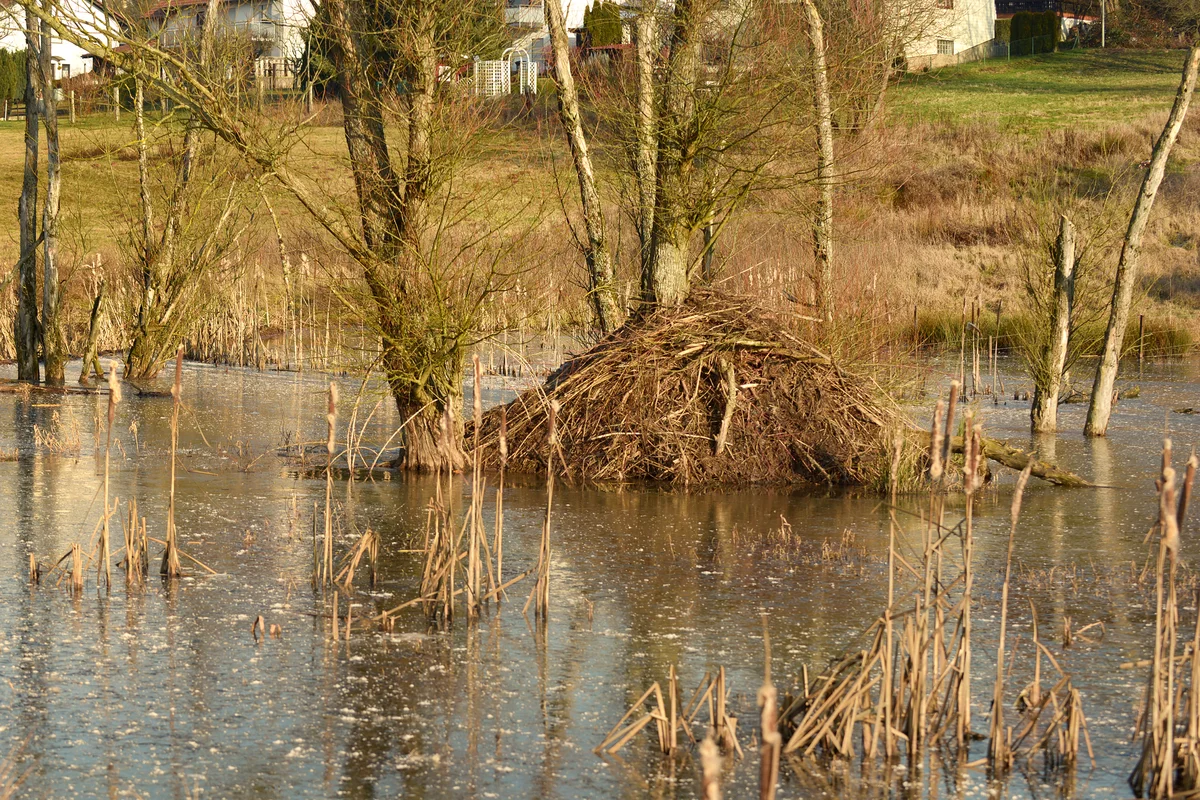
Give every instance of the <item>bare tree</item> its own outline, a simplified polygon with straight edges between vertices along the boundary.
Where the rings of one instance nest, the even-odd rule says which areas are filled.
[[[1138,280],[1138,261],[1143,237],[1154,201],[1165,172],[1169,156],[1183,124],[1194,89],[1200,64],[1200,45],[1193,45],[1187,54],[1177,94],[1165,126],[1152,151],[1147,171],[1131,216],[1121,251],[1114,284],[1110,316],[1106,331],[1103,354],[1099,362],[1091,393],[1089,408],[1084,430],[1086,436],[1105,436],[1111,414],[1114,387],[1135,287]]]
[[[826,48],[823,22],[815,0],[804,0],[811,50],[812,85],[817,125],[817,184],[819,193],[814,222],[814,246],[816,302],[819,316],[826,321],[832,321],[834,309],[833,280],[833,194],[835,179],[833,121],[826,61]]]
[[[19,380],[38,382],[40,378],[38,350],[37,265],[37,208],[39,189],[39,152],[40,105],[42,96],[40,58],[41,42],[39,33],[40,20],[29,5],[26,9],[25,37],[26,43],[25,132],[24,141],[25,148],[23,182],[18,208],[20,239],[18,306],[15,322],[15,340]]]
[[[579,101],[571,69],[568,36],[561,4],[555,0],[549,0],[544,4],[546,21],[553,49],[553,72],[558,91],[559,116],[568,140],[579,183],[583,216],[587,239],[583,247],[589,275],[589,296],[601,335],[611,333],[620,323],[620,310],[617,299],[612,258],[606,240],[604,216],[580,111]]]
[[[655,170],[657,155],[656,105],[657,101],[655,78],[658,44],[657,0],[643,0],[635,18],[636,100],[634,173],[637,190],[637,208],[636,225],[640,246],[640,262],[643,270],[648,269],[652,258],[652,243],[655,208],[656,184]]]
[[[47,385],[62,386],[65,381],[64,368],[67,357],[65,332],[61,312],[61,289],[59,276],[57,247],[59,210],[61,191],[60,143],[58,130],[57,91],[53,77],[51,34],[49,24],[42,20],[40,25],[41,43],[39,58],[39,81],[43,89],[43,116],[47,145],[47,185],[42,221],[43,259],[43,277],[41,339],[45,367],[44,378]],[[51,0],[43,0],[43,6],[47,11],[51,11]]]
[[[1035,390],[1031,413],[1031,424],[1034,432],[1054,432],[1057,426],[1057,408],[1062,380],[1068,357],[1072,307],[1074,299],[1075,239],[1074,226],[1066,216],[1062,216],[1054,253],[1055,257],[1054,296],[1051,309],[1049,338],[1044,349],[1044,355],[1035,374]]]

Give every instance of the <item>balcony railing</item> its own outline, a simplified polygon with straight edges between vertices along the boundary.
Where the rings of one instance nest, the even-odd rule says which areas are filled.
[[[224,31],[247,37],[255,41],[264,42],[276,41],[281,38],[282,28],[275,21],[252,20],[243,20],[239,21],[222,21],[221,26]],[[165,47],[179,47],[199,43],[201,29],[197,20],[186,20],[191,24],[183,24],[184,20],[169,22],[159,33],[159,40]]]

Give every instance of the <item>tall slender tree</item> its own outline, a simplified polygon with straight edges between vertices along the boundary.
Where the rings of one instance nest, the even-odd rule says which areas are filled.
[[[571,69],[568,35],[561,4],[555,0],[548,0],[544,5],[546,23],[549,31],[553,54],[553,73],[558,92],[559,116],[570,147],[579,184],[586,240],[582,245],[589,275],[589,296],[597,326],[602,335],[607,335],[619,325],[621,314],[617,299],[612,257],[607,244],[603,210],[581,115],[578,95]]]
[[[43,269],[41,338],[45,370],[44,379],[48,385],[63,386],[65,381],[64,368],[68,355],[61,309],[62,296],[58,264],[58,223],[61,189],[60,141],[58,128],[57,91],[53,74],[51,29],[47,21],[41,21],[40,26],[41,42],[39,64],[39,79],[43,89],[44,106],[43,121],[47,140],[46,185],[45,204],[42,217]],[[51,0],[42,0],[46,12],[52,11]]]
[[[1106,435],[1111,414],[1114,388],[1135,287],[1138,281],[1139,258],[1143,237],[1157,193],[1163,179],[1169,157],[1183,124],[1194,91],[1200,64],[1200,44],[1194,44],[1186,56],[1179,87],[1165,126],[1152,151],[1147,171],[1132,213],[1120,254],[1114,285],[1110,315],[1105,336],[1103,353],[1098,364],[1084,430],[1085,435],[1091,437]]]
[[[18,211],[20,235],[20,252],[18,268],[18,305],[15,323],[15,336],[18,379],[37,383],[40,379],[38,348],[37,267],[37,209],[39,190],[39,139],[41,92],[39,53],[41,49],[40,21],[32,6],[26,6],[25,99],[24,173]]]

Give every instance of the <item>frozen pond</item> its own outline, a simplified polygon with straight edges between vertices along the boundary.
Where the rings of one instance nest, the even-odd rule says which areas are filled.
[[[127,591],[119,568],[109,592],[91,575],[78,597],[52,577],[35,589],[27,581],[29,554],[52,565],[77,541],[89,548],[102,508],[103,462],[95,424],[108,401],[101,395],[0,394],[0,501],[6,533],[0,540],[0,753],[17,752],[31,773],[22,794],[35,797],[420,797],[489,798],[696,797],[700,790],[695,757],[667,759],[641,734],[614,759],[591,752],[634,699],[675,665],[688,696],[708,670],[726,666],[745,749],[757,724],[755,697],[763,669],[761,613],[769,614],[775,680],[783,693],[806,663],[813,674],[856,643],[886,602],[887,509],[879,498],[851,492],[755,490],[682,494],[650,488],[590,489],[558,485],[555,496],[550,620],[543,632],[521,614],[528,581],[474,625],[461,616],[448,633],[429,627],[418,607],[400,613],[393,633],[357,632],[347,641],[330,641],[325,600],[310,585],[314,504],[324,504],[325,479],[279,453],[280,446],[324,441],[324,377],[187,365],[176,517],[184,551],[218,571],[166,585],[155,574],[143,589]],[[1083,439],[1084,404],[1062,406],[1058,442],[1029,442],[1027,402],[979,400],[987,434],[1032,447],[1105,487],[1075,491],[1031,483],[1017,540],[1009,645],[1028,656],[1032,600],[1046,641],[1082,693],[1098,765],[1082,761],[1072,783],[1045,787],[1040,771],[1017,772],[1004,790],[1013,796],[1125,797],[1137,747],[1130,741],[1146,675],[1119,665],[1150,656],[1154,595],[1135,579],[1149,551],[1143,540],[1157,513],[1154,486],[1163,432],[1169,426],[1179,461],[1200,438],[1200,417],[1170,412],[1200,404],[1200,361],[1151,365],[1125,376],[1142,394],[1118,404],[1107,440]],[[433,478],[336,482],[340,518],[383,537],[379,586],[354,596],[358,618],[417,596],[421,572],[420,545]],[[153,537],[163,536],[169,480],[170,398],[127,393],[115,423],[111,491],[123,504],[134,497]],[[1013,475],[1004,473],[981,501],[976,523],[977,587],[974,729],[986,733]],[[779,797],[986,795],[984,771],[935,765],[922,777],[824,773],[813,764],[797,769],[784,761]],[[505,578],[534,566],[546,500],[541,482],[517,479],[505,492]],[[356,416],[367,443],[386,440],[399,421],[390,403],[368,389]],[[758,758],[727,763],[726,798],[757,796]],[[1059,638],[1065,615],[1075,627],[1104,622],[1064,651]],[[283,632],[256,645],[250,627],[258,614]],[[341,379],[343,424],[359,386]],[[512,395],[496,378],[484,393],[490,403]],[[1020,665],[1009,685],[1013,695],[1025,684]],[[457,479],[452,494],[463,507],[467,488]],[[1184,531],[1183,558],[1200,551]],[[905,540],[909,553],[920,532],[915,521]],[[915,511],[923,496],[900,501]],[[1190,636],[1191,602],[1182,624]],[[161,548],[151,543],[153,572]],[[970,758],[987,754],[981,740]]]

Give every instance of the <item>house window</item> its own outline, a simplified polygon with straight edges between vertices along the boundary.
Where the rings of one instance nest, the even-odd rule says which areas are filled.
[[[71,74],[71,66],[68,64],[62,64],[61,67],[61,71],[60,76],[62,79],[66,79],[70,78]]]
[[[954,55],[955,51],[955,44],[954,40],[942,39],[937,39],[937,55]]]

